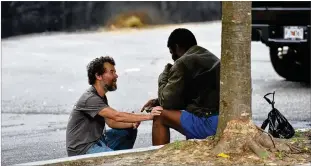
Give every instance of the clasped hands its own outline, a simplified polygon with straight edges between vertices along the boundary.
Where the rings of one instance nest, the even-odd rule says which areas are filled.
[[[161,115],[161,113],[163,109],[161,106],[156,106],[157,102],[156,103],[156,99],[152,99],[150,100],[145,104],[141,110],[141,112],[145,111],[149,113],[151,113],[149,114],[153,117]],[[137,122],[133,123],[133,129],[137,129],[139,126],[141,122]]]
[[[144,112],[145,111],[151,114],[151,116],[159,116],[161,113],[163,109],[162,107],[157,105],[158,103],[157,104],[157,99],[152,99],[150,100],[142,107],[141,112]],[[169,63],[165,66],[164,71],[164,72],[168,72],[172,67],[173,65]],[[133,128],[136,129],[137,129],[141,122],[135,122],[137,123],[133,123]]]

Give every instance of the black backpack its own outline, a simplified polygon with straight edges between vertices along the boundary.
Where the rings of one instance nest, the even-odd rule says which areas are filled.
[[[264,96],[264,98],[268,103],[272,105],[272,110],[269,112],[268,117],[263,123],[261,127],[264,131],[267,126],[269,123],[269,128],[268,132],[274,137],[277,138],[284,138],[288,139],[294,136],[295,132],[294,128],[291,125],[287,120],[274,106],[275,102],[274,103],[274,98],[275,92],[271,93],[269,93]],[[266,97],[269,95],[270,95],[273,94],[273,99],[271,103],[271,100]]]

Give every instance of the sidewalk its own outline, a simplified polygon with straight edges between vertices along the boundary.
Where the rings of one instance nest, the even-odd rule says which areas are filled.
[[[121,154],[125,154],[141,152],[146,152],[158,149],[162,147],[163,147],[163,145],[161,146],[153,146],[145,148],[141,148],[128,150],[123,150],[111,152],[106,152],[94,154],[85,155],[79,156],[62,158],[58,159],[42,161],[27,163],[22,164],[18,164],[18,166],[24,166],[43,165],[72,165],[67,162],[75,161],[79,161],[78,160],[87,162],[87,160],[93,160],[99,159],[103,157],[112,156],[116,156]],[[104,163],[104,162],[100,165],[119,165],[117,162],[113,163]],[[311,164],[311,163],[308,163],[304,164],[296,164],[296,166],[310,166]],[[94,163],[90,163],[90,165],[94,165]],[[74,165],[77,165],[73,163],[71,163]],[[124,163],[125,165],[127,164],[125,163]],[[83,164],[82,162],[81,165]]]
[[[153,146],[144,148],[140,148],[127,150],[123,150],[111,152],[107,152],[92,154],[78,156],[61,158],[57,159],[42,161],[27,163],[21,164],[17,164],[21,166],[40,165],[72,165],[67,162],[76,161],[81,161],[80,165],[86,164],[89,160],[91,165],[95,165],[93,164],[98,162],[94,160],[98,160],[101,165],[120,165],[120,163],[116,161],[120,160],[116,157],[115,160],[111,160],[107,159],[108,163],[102,162],[107,160],[103,159],[103,157],[113,156],[117,156],[117,155],[134,153],[143,152],[150,152],[154,150],[156,150],[164,146],[162,145],[160,146]],[[310,166],[311,164],[311,163],[308,163],[304,164],[295,164],[298,166]],[[309,128],[307,129],[297,129],[300,131],[305,131],[311,129]],[[135,154],[133,154],[134,157],[131,156],[133,155],[129,155],[131,159],[135,160]],[[79,163],[71,163],[74,165],[79,165]],[[125,165],[128,163],[124,163]]]

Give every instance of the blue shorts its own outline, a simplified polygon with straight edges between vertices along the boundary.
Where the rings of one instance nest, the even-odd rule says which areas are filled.
[[[207,118],[205,117],[199,117],[193,114],[183,110],[180,119],[181,125],[184,131],[184,133],[186,137],[186,139],[204,139],[208,137],[209,136],[215,135],[216,133],[218,122],[218,115],[212,116]]]

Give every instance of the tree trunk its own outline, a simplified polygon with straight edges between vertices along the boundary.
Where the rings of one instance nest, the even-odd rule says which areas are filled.
[[[222,4],[222,27],[221,58],[221,67],[220,90],[220,111],[218,128],[217,132],[217,136],[220,136],[225,128],[228,122],[232,120],[249,120],[252,118],[251,107],[251,60],[250,56],[251,52],[251,1],[224,1]]]
[[[247,150],[251,150],[260,157],[266,157],[270,156],[268,150],[271,152],[277,151],[285,151],[289,152],[291,147],[280,141],[274,139],[271,135],[267,134],[260,128],[253,124],[252,119],[251,103],[252,99],[251,76],[251,2],[247,1],[224,1],[222,4],[222,32],[221,55],[221,67],[220,90],[220,110],[219,121],[215,139],[215,143],[216,145],[212,151],[214,154],[225,153],[242,153]]]

